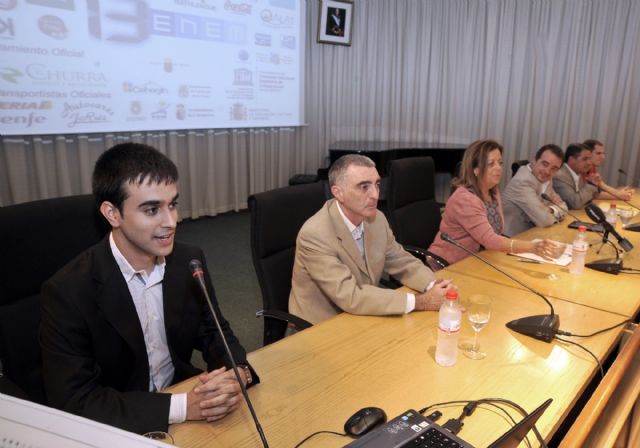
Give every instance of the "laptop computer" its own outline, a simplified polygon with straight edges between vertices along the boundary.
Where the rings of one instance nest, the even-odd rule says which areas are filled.
[[[399,416],[384,424],[345,446],[344,448],[415,448],[431,446],[429,441],[436,440],[441,446],[455,448],[474,448],[473,446],[420,414],[414,410],[410,409]],[[537,421],[552,401],[552,399],[548,399],[541,405],[491,444],[488,448],[516,448],[534,426]]]

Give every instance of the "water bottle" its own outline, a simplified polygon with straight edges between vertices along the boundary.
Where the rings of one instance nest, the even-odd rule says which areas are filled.
[[[442,366],[451,366],[455,364],[457,360],[457,350],[458,338],[460,333],[462,313],[458,300],[458,292],[454,289],[449,289],[446,294],[446,299],[441,306],[439,312],[439,320],[437,341],[435,358],[437,363]]]
[[[617,212],[616,205],[615,203],[611,203],[609,209],[606,214],[606,221],[608,222],[614,227],[616,226],[617,218]]]
[[[586,226],[579,226],[578,233],[575,239],[572,244],[572,260],[569,269],[570,273],[579,275],[583,273],[584,269],[586,254],[588,248],[588,244],[586,240]]]

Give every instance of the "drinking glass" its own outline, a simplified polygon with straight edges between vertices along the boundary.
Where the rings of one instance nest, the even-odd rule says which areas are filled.
[[[564,251],[566,247],[566,243],[562,242],[562,236],[558,234],[550,235],[550,240],[554,241],[554,247],[555,245],[554,253],[552,254],[554,258],[558,258]],[[554,281],[559,279],[559,276],[555,272],[555,268],[556,270],[558,266],[552,265],[553,271],[546,276],[550,280]]]
[[[633,218],[634,214],[633,210],[625,209],[619,209],[618,212],[622,225],[623,223],[623,228],[625,228],[627,224],[628,225],[630,220]]]
[[[467,302],[467,318],[471,325],[474,331],[474,336],[473,343],[464,343],[461,348],[464,355],[472,359],[477,360],[485,358],[486,354],[485,352],[481,351],[478,342],[478,334],[482,329],[490,320],[492,300],[489,296],[482,294],[477,294],[470,296]]]

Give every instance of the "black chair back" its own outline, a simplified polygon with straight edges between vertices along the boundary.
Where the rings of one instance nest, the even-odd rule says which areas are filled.
[[[304,222],[319,210],[327,199],[327,187],[325,182],[312,183],[281,188],[250,196],[248,203],[251,214],[251,239],[252,257],[262,294],[264,310],[288,311],[288,306],[297,235]],[[288,323],[265,317],[264,326],[264,346],[283,338]]]
[[[397,240],[400,244],[427,249],[437,234],[441,220],[440,205],[435,200],[435,171],[432,157],[414,157],[394,160],[390,163],[387,196],[387,212],[390,224]]]
[[[521,167],[527,165],[529,162],[529,160],[519,160],[514,162],[513,162],[511,166],[512,176],[513,177]]]
[[[106,222],[99,214],[92,195],[81,195],[30,202],[0,208],[0,232],[3,242],[3,251],[0,257],[0,357],[4,376],[21,388],[27,398],[40,403],[46,403],[41,374],[41,358],[38,337],[40,318],[40,288],[45,281],[81,252],[101,240],[109,229]],[[0,382],[0,388],[10,392]]]

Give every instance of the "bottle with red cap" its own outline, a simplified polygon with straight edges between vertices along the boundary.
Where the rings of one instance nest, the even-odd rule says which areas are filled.
[[[458,298],[458,291],[454,289],[449,289],[446,294],[446,298],[439,310],[438,329],[438,333],[435,358],[437,363],[442,366],[451,366],[456,364],[458,348],[457,348],[461,325],[462,313]]]
[[[579,226],[577,235],[575,239],[572,244],[572,260],[570,264],[569,269],[570,273],[578,275],[584,272],[585,261],[586,255],[588,248],[588,244],[586,240],[586,226]]]

